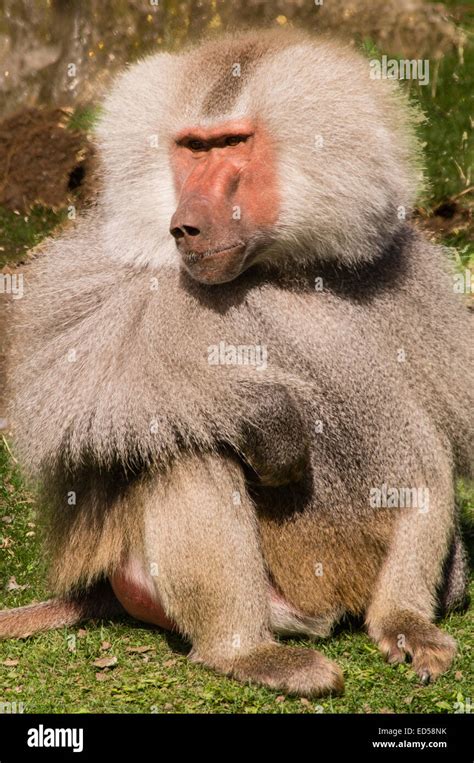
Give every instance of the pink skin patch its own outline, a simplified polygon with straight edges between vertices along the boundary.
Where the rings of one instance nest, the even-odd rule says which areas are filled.
[[[148,574],[147,576],[141,563],[135,557],[131,557],[109,578],[112,588],[117,598],[129,615],[140,621],[152,624],[168,630],[174,629],[174,624],[167,616]]]
[[[117,598],[129,615],[140,621],[154,625],[167,630],[178,630],[175,623],[167,616],[158,594],[155,589],[149,574],[145,570],[144,563],[134,557],[130,557],[110,578],[112,588]],[[269,588],[270,605],[276,605],[281,611],[282,607],[291,616],[298,616],[298,612],[290,605],[284,599],[274,588]]]
[[[254,253],[246,247],[256,234],[270,230],[277,220],[280,205],[274,147],[271,137],[261,124],[248,119],[242,119],[222,123],[211,128],[189,127],[176,135],[171,150],[171,162],[178,201],[176,210],[170,222],[170,232],[174,237],[185,268],[198,281],[211,284],[233,280],[253,262]]]

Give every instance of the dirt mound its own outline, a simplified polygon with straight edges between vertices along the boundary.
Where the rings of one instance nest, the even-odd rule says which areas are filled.
[[[71,115],[63,109],[44,110],[32,108],[20,111],[0,123],[0,204],[12,210],[27,212],[35,205],[41,205],[57,209],[69,202],[72,192],[79,188],[81,200],[93,194],[95,162],[93,147],[85,133],[67,127]]]

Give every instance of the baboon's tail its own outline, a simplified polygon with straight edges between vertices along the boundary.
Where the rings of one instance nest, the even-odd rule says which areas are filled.
[[[71,626],[90,619],[108,618],[120,614],[124,614],[125,611],[116,598],[108,582],[101,582],[83,592],[72,594],[67,597],[54,599],[13,609],[0,610],[0,639],[21,638],[40,632],[65,626]]]

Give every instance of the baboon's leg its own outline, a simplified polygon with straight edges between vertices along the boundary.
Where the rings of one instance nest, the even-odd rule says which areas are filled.
[[[448,460],[433,448],[433,461],[437,460],[437,474],[431,478],[429,488],[429,504],[426,511],[418,508],[404,508],[392,509],[400,512],[389,551],[376,584],[374,595],[368,610],[366,619],[370,636],[376,641],[390,663],[403,662],[407,656],[411,656],[414,668],[425,684],[448,669],[456,652],[455,640],[432,624],[437,608],[437,593],[443,572],[443,565],[452,538],[455,514],[452,475]]]
[[[145,574],[150,575],[154,587],[167,615],[192,642],[191,659],[241,680],[259,683],[285,692],[314,696],[340,691],[343,685],[342,674],[338,667],[313,649],[283,647],[274,642],[271,635],[268,584],[259,545],[253,504],[247,494],[241,467],[231,459],[209,455],[189,457],[173,467],[169,475],[151,484],[145,515]]]

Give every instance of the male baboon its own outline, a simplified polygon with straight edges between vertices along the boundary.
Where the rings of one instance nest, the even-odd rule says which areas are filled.
[[[444,253],[424,240],[409,221],[419,170],[406,104],[392,82],[370,80],[368,62],[349,50],[296,33],[257,33],[221,37],[178,55],[156,55],[134,66],[119,79],[107,101],[99,132],[104,188],[97,203],[72,231],[50,243],[29,269],[24,300],[18,300],[11,366],[14,432],[21,463],[39,481],[48,515],[52,582],[61,600],[0,614],[0,636],[22,635],[117,607],[116,601],[95,586],[106,576],[126,609],[142,619],[176,627],[193,641],[192,658],[238,678],[309,696],[342,689],[341,670],[312,649],[282,647],[273,640],[272,631],[326,635],[344,614],[364,614],[369,632],[391,662],[411,656],[415,669],[425,682],[450,666],[456,644],[432,623],[440,599],[452,608],[465,596],[464,556],[455,518],[453,476],[469,472],[467,317],[452,290]]]

